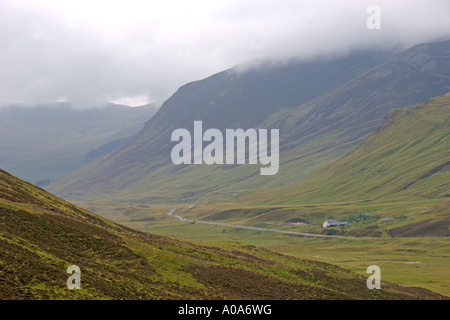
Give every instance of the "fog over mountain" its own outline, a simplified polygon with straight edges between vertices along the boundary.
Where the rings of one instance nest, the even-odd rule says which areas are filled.
[[[200,79],[243,62],[269,58],[280,63],[295,59],[308,59],[314,56],[344,54],[354,49],[381,48],[406,48],[415,44],[448,39],[450,27],[450,2],[446,0],[408,0],[390,1],[386,0],[310,1],[292,0],[280,2],[272,0],[230,1],[206,1],[202,0],[184,1],[110,1],[2,0],[0,4],[0,41],[2,48],[0,55],[0,105],[11,103],[33,104],[67,101],[80,107],[87,107],[103,101],[129,105],[142,105],[150,102],[163,103],[180,85],[193,80]],[[369,30],[366,25],[368,5],[379,5],[381,16],[381,30]]]

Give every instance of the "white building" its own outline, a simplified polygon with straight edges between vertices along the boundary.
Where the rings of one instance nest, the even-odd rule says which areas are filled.
[[[338,226],[344,226],[348,224],[348,222],[337,222],[336,220],[332,219],[328,219],[324,221],[322,225],[324,229],[325,228],[326,228]]]

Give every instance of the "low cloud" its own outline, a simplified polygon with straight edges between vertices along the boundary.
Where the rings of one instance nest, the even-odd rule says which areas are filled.
[[[161,103],[184,83],[202,78],[244,62],[259,59],[286,61],[290,59],[309,59],[318,55],[342,54],[357,48],[378,48],[407,47],[419,43],[448,39],[450,27],[450,2],[446,0],[390,0],[376,1],[354,0],[310,0],[300,1],[249,0],[215,1],[211,0],[173,1],[67,1],[45,0],[41,1],[3,0],[0,4],[0,42],[2,46],[0,53],[0,104],[15,102],[30,104],[52,102],[63,99],[81,107],[88,107],[106,100],[135,103],[139,100]],[[369,5],[379,5],[381,12],[381,30],[367,30],[366,23],[368,16],[366,10]]]

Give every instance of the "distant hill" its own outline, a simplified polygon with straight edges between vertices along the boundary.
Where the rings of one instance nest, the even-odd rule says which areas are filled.
[[[110,152],[124,143],[134,134],[142,128],[146,120],[152,117],[157,110],[156,106],[150,105],[134,108],[121,105],[107,104],[101,107],[81,110],[73,109],[66,102],[52,105],[29,107],[12,106],[0,108],[0,166],[27,180],[43,186],[57,181],[78,169],[86,163],[97,157]]]
[[[430,98],[448,92],[450,87],[450,41],[418,45],[396,54],[375,52],[356,52],[344,57],[293,63],[289,65],[261,66],[253,70],[237,67],[217,74],[203,80],[190,83],[180,88],[160,109],[138,134],[114,152],[93,161],[78,171],[51,187],[52,191],[65,197],[72,196],[100,195],[111,193],[129,201],[133,199],[145,200],[175,201],[179,200],[194,201],[200,197],[225,197],[245,191],[263,188],[280,188],[296,185],[314,171],[342,157],[369,134],[377,129],[386,113],[392,108],[406,108],[424,102]],[[170,160],[171,141],[170,134],[176,128],[192,129],[194,120],[202,120],[205,128],[278,128],[280,132],[280,168],[276,176],[259,176],[259,166],[242,165],[238,166],[225,165],[215,166],[200,165],[174,166]]]
[[[0,171],[0,299],[442,299],[446,297],[421,288],[408,288],[383,281],[383,290],[367,290],[366,278],[334,265],[308,260],[297,259],[248,245],[229,243],[218,246],[207,246],[132,230],[85,211],[1,170]],[[77,265],[81,271],[81,289],[70,290],[65,286],[69,275],[65,272],[70,265]]]

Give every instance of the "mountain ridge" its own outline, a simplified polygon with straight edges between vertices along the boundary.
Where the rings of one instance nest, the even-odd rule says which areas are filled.
[[[287,107],[270,101],[272,113],[246,107],[251,104],[232,104],[229,99],[235,99],[235,91],[243,90],[240,94],[255,102],[271,92],[264,89],[264,80],[258,90],[252,90],[257,84],[252,82],[247,88],[234,83],[221,93],[212,92],[210,96],[199,93],[204,92],[210,93],[210,82],[225,76],[223,72],[206,79],[183,86],[168,100],[133,140],[109,155],[94,162],[52,187],[52,191],[63,196],[82,196],[87,191],[98,194],[113,193],[117,195],[123,194],[123,199],[156,196],[171,201],[181,198],[188,191],[195,194],[194,200],[204,195],[224,197],[229,194],[262,187],[278,188],[288,185],[294,185],[320,167],[338,159],[360,142],[369,133],[375,131],[388,109],[414,105],[439,94],[447,92],[450,87],[450,66],[449,62],[450,40],[439,43],[417,45],[382,61],[370,59],[371,55],[359,57],[360,63],[354,66],[355,71],[347,80],[339,78],[340,70],[351,64],[353,59],[333,61],[320,66],[309,64],[313,70],[322,68],[323,74],[306,86],[319,85],[320,80],[331,78],[329,70],[334,70],[336,78],[317,96],[304,96],[304,102],[296,106]],[[248,112],[252,112],[265,121],[256,120],[253,124],[256,128],[280,128],[280,169],[278,174],[268,179],[257,174],[258,168],[246,165],[240,166],[178,166],[170,163],[170,132],[176,128],[191,128],[194,120],[204,120],[204,129],[215,126],[220,129],[232,124],[251,125]],[[211,107],[219,101],[230,102],[232,109],[226,109],[229,122],[222,113],[211,115],[212,111],[223,110]],[[189,104],[189,99],[204,99],[203,104]],[[217,126],[218,117],[224,121],[222,126]],[[201,91],[191,90],[202,85]],[[229,91],[235,85],[241,88]],[[272,70],[266,74],[277,74]],[[341,67],[336,71],[336,64]]]

